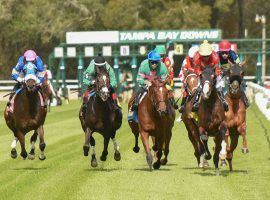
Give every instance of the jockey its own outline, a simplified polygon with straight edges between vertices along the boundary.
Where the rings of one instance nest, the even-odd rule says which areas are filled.
[[[172,105],[177,108],[177,104],[176,106],[173,93],[174,79],[173,81],[174,75],[174,73],[171,59],[170,58],[166,56],[166,50],[164,46],[162,45],[160,45],[155,48],[155,51],[160,54],[161,58],[161,62],[167,67],[168,73],[168,84],[166,84],[166,87],[169,92],[169,100],[170,100]]]
[[[88,103],[90,89],[95,83],[95,66],[104,67],[109,71],[110,83],[111,98],[112,98],[115,110],[120,108],[120,106],[118,106],[117,95],[115,91],[116,86],[117,88],[117,83],[113,68],[106,62],[104,57],[100,55],[98,55],[95,59],[91,60],[91,61],[88,67],[84,73],[83,84],[87,86],[88,86],[88,88],[86,92],[84,93],[83,98],[83,111],[85,111],[87,106],[87,101]]]
[[[36,82],[40,85],[43,81],[44,74],[43,70],[44,70],[43,66],[43,62],[41,58],[32,50],[28,50],[26,51],[25,51],[24,55],[19,57],[18,61],[15,67],[13,67],[12,74],[11,76],[13,80],[17,81],[17,82],[14,87],[13,90],[15,92],[19,89],[24,81],[23,67],[27,64],[25,63],[31,62],[36,66],[37,72],[36,74],[37,78]],[[15,98],[16,94],[14,96],[12,95],[10,96],[10,100]],[[10,102],[7,103],[10,104]]]
[[[207,40],[204,40],[202,44],[200,45],[199,50],[195,55],[194,57],[195,69],[195,74],[196,72],[199,76],[200,75],[204,68],[210,66],[214,68],[215,69],[216,81],[216,87],[218,95],[223,105],[225,111],[228,111],[228,105],[225,99],[223,91],[224,83],[222,80],[220,73],[219,62],[219,58],[216,52],[212,50],[212,48],[210,44],[209,44]],[[193,106],[192,111],[197,111],[199,107],[199,98],[201,93],[201,89],[198,89],[196,93],[196,94]]]
[[[181,78],[183,85],[185,85],[184,80],[185,82],[185,77],[189,74],[186,74],[190,71],[194,72],[195,74],[195,68],[194,59],[193,61],[194,56],[197,52],[199,50],[198,46],[193,46],[189,49],[188,54],[188,55],[183,61],[181,70],[179,74],[180,79]],[[183,95],[182,101],[180,106],[179,111],[181,114],[183,113],[185,104],[188,96],[186,89],[184,89],[183,93],[182,97]]]
[[[223,76],[226,76],[227,72],[228,71],[230,66],[229,62],[233,63],[234,64],[240,64],[240,60],[237,54],[232,50],[231,49],[231,43],[227,40],[221,40],[219,44],[219,49],[218,53],[220,61],[221,68],[223,73]],[[242,98],[247,109],[248,106],[249,108],[249,102],[244,91],[244,82],[242,82],[240,86],[241,94],[242,94]]]
[[[136,94],[135,100],[131,108],[131,111],[137,110],[141,96],[142,96],[146,89],[145,90],[146,87],[151,85],[151,78],[154,77],[160,77],[162,81],[165,81],[167,77],[168,71],[166,67],[161,60],[160,54],[158,53],[154,50],[153,50],[148,54],[148,58],[142,61],[140,65],[137,77],[137,81],[139,85],[139,88]]]
[[[43,83],[44,85],[46,80],[47,82],[47,87],[49,87],[52,92],[53,96],[56,97],[56,95],[53,87],[51,82],[52,78],[52,74],[50,70],[48,69],[48,65],[44,64],[44,81]]]
[[[24,78],[19,75],[23,73],[23,68],[27,62],[32,62],[37,68],[37,83],[40,84],[43,82],[44,73],[43,72],[44,68],[43,67],[43,63],[40,57],[32,50],[27,50],[24,54],[24,55],[19,58],[16,66],[13,68],[12,73],[12,79],[16,81],[17,81],[17,83],[14,88],[14,89],[18,89],[21,85],[22,82],[24,82]]]

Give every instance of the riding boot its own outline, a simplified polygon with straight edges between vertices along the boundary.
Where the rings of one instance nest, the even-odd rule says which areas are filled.
[[[229,110],[228,103],[226,101],[224,94],[222,90],[218,90],[218,92],[217,93],[222,103],[223,107],[226,112]]]
[[[187,98],[188,97],[183,97],[182,100],[179,110],[178,109],[179,113],[181,113],[182,114],[184,110],[185,105]]]
[[[201,93],[200,89],[199,91],[198,89],[195,94],[195,97],[192,108],[192,112],[197,112],[199,108],[199,101]]]
[[[131,111],[139,110],[138,109],[139,102],[141,97],[144,92],[144,88],[139,88],[138,92],[137,93],[133,104],[131,108]]]
[[[249,100],[248,99],[244,91],[244,88],[240,86],[241,95],[245,105],[246,109],[250,106]]]
[[[87,107],[88,97],[86,96],[83,97],[82,111],[83,116],[85,117]]]

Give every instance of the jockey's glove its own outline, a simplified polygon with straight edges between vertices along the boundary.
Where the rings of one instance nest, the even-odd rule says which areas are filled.
[[[169,85],[167,84],[165,85],[167,89],[167,90],[171,91],[172,89],[173,88]]]
[[[144,83],[149,87],[152,85],[151,81],[147,80],[144,80]]]
[[[25,81],[24,78],[18,77],[17,80],[20,84],[21,83]]]

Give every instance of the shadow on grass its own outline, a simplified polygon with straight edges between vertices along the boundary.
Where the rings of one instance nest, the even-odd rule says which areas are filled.
[[[169,163],[164,166],[178,166],[178,164],[174,163]]]
[[[93,172],[91,171],[104,172],[111,172],[120,170],[117,168],[112,168],[108,169],[100,168],[96,167],[98,168],[94,168],[84,169],[84,171],[88,171],[91,172],[89,171]]]
[[[220,176],[226,177],[231,175],[232,174],[239,174],[237,173],[241,174],[240,173],[244,174],[248,174],[248,171],[246,170],[235,170],[231,171],[227,170],[222,170],[222,169],[219,171],[220,173],[219,177]],[[194,172],[193,174],[204,176],[216,176],[216,173],[214,169],[210,169],[213,171],[208,171],[210,170],[206,171],[204,170],[202,171]]]
[[[40,170],[46,170],[50,168],[51,167],[23,167],[21,168],[12,168],[9,170],[18,170],[16,171],[25,170],[37,171]]]
[[[149,169],[150,168],[137,168],[133,170],[136,171],[143,171],[150,172]],[[171,169],[165,168],[161,168],[157,170],[153,169],[152,171],[171,171]]]

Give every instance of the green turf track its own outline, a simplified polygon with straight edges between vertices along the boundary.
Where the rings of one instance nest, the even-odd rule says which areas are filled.
[[[192,146],[188,139],[183,123],[176,123],[173,130],[173,135],[170,148],[169,161],[168,165],[150,173],[145,160],[145,155],[140,141],[141,152],[136,154],[132,151],[134,140],[127,123],[126,104],[124,108],[124,118],[122,126],[116,136],[119,142],[122,160],[116,163],[113,158],[113,146],[111,141],[109,145],[109,153],[107,161],[102,163],[99,159],[103,146],[102,137],[95,132],[98,167],[94,169],[90,167],[90,157],[84,157],[82,149],[84,141],[84,136],[78,118],[79,101],[74,101],[67,105],[52,108],[52,112],[48,114],[45,124],[46,161],[34,160],[23,160],[20,156],[15,160],[10,158],[10,145],[13,138],[11,131],[7,128],[2,113],[0,121],[0,199],[28,200],[51,199],[150,199],[198,199],[202,200],[207,199],[229,200],[234,199],[239,200],[270,199],[270,124],[253,104],[248,110],[247,121],[248,127],[247,136],[250,153],[246,155],[241,154],[241,143],[237,148],[233,159],[234,172],[230,173],[227,167],[221,169],[221,176],[216,177],[213,167],[214,162],[210,161],[211,168],[204,171],[197,168]],[[27,134],[27,151],[30,147],[29,141],[31,133]],[[3,114],[4,103],[0,103],[0,110]],[[212,150],[213,143],[211,138],[210,146]],[[20,153],[20,145],[16,146]]]

